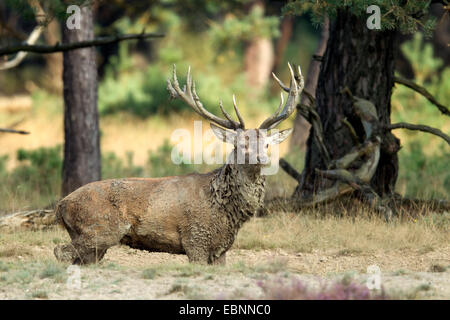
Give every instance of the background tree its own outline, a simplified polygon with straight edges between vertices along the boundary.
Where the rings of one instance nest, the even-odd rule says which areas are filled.
[[[57,0],[48,2],[35,0],[8,3],[12,8],[19,9],[24,16],[31,15],[37,21],[37,25],[24,45],[8,46],[0,48],[4,54],[18,54],[11,60],[7,61],[2,65],[5,69],[15,67],[23,61],[29,51],[49,54],[47,61],[50,73],[50,78],[59,76],[63,67],[62,75],[64,88],[63,92],[64,100],[64,159],[62,169],[62,196],[66,195],[87,183],[101,179],[101,161],[97,99],[98,78],[97,74],[96,51],[93,45],[115,42],[132,38],[145,38],[148,34],[118,36],[99,39],[94,39],[94,5],[87,1],[80,0],[74,3],[81,7],[79,18],[80,25],[70,29],[65,22],[67,17],[64,2]],[[62,39],[62,44],[57,43],[53,46],[41,46],[35,44],[43,30],[47,27],[46,39],[51,43],[58,39],[57,24],[55,17],[62,17],[61,29]],[[2,132],[23,133],[27,132],[8,129],[2,129]],[[63,51],[63,66],[59,65],[61,61],[57,53]],[[53,90],[58,90],[57,85],[52,85]],[[52,79],[52,83],[60,83],[54,79]],[[78,46],[78,49],[70,46]]]
[[[195,115],[182,104],[168,100],[165,83],[174,62],[183,74],[189,65],[195,68],[200,98],[216,113],[220,113],[217,100],[222,99],[227,110],[232,111],[232,94],[236,95],[243,113],[257,125],[261,117],[271,114],[279,99],[279,87],[270,83],[257,94],[247,79],[251,68],[244,68],[248,49],[257,38],[265,38],[269,44],[276,44],[276,58],[272,66],[263,61],[255,66],[263,66],[264,82],[272,68],[280,79],[288,79],[287,61],[301,65],[307,83],[317,84],[318,71],[322,54],[319,49],[328,41],[319,40],[321,32],[312,25],[309,15],[282,15],[281,9],[287,2],[237,0],[229,1],[166,0],[162,1],[114,0],[99,3],[95,21],[96,39],[82,46],[102,45],[96,51],[98,74],[98,107],[103,129],[102,142],[102,179],[130,176],[163,176],[211,169],[207,166],[174,166],[171,161],[169,141],[165,141],[180,116],[184,119],[194,119]],[[51,32],[52,38],[47,37],[51,26],[47,21],[37,42],[27,46],[22,44],[36,28],[36,12],[30,9],[29,0],[6,0],[0,3],[0,67],[10,63],[20,51],[30,51],[17,67],[0,72],[0,123],[3,128],[31,130],[32,135],[24,136],[4,134],[0,136],[4,157],[0,156],[0,176],[12,174],[6,185],[8,190],[0,194],[0,207],[7,211],[20,207],[43,207],[58,200],[61,194],[61,184],[63,127],[58,119],[63,119],[63,100],[62,81],[57,81],[62,68],[62,61],[48,61],[49,53],[77,49],[80,43],[63,43],[58,32]],[[402,139],[403,147],[399,154],[399,180],[395,190],[405,196],[446,198],[449,179],[442,160],[448,156],[448,147],[439,145],[435,138],[402,130],[395,133]],[[411,39],[406,35],[401,46],[402,58],[411,71],[400,74],[422,85],[440,102],[448,101],[449,69],[420,37],[420,31]],[[446,131],[448,118],[441,117],[432,103],[405,86],[399,84],[391,99],[392,122],[423,122]],[[314,138],[326,122],[317,113],[314,100],[315,89],[307,89],[311,95],[303,95],[299,105],[297,118],[315,122],[311,150],[318,145]],[[350,135],[349,148],[356,148],[366,140],[360,118],[353,114],[346,119],[341,117],[341,131]],[[268,200],[292,194],[295,184],[286,174],[268,178]],[[323,2],[301,1],[303,8],[296,1],[290,9],[311,11],[316,24],[328,13],[336,21],[338,10],[324,10]],[[65,6],[55,6],[61,0],[37,1],[53,22],[66,20]],[[167,37],[156,42],[117,42],[130,38],[113,35],[139,34],[143,31],[166,32]],[[282,154],[298,168],[302,168],[304,155],[297,147],[292,150],[281,149]],[[319,189],[335,181],[325,177],[317,174],[310,184]],[[402,14],[401,8],[390,11],[381,4],[383,21]],[[355,13],[353,5],[349,9],[350,13],[364,21],[368,16],[364,8]],[[290,139],[298,147],[297,128],[306,129],[295,121],[295,135]],[[383,136],[392,129],[406,126],[393,124],[379,133]],[[346,87],[337,89],[342,99],[351,100],[348,93],[340,93]],[[325,1],[330,5],[344,5],[349,1]],[[426,181],[432,187],[424,191],[420,182]],[[442,26],[447,20],[441,14],[436,16]],[[307,182],[307,175],[299,175],[297,180]],[[348,91],[356,97],[361,94],[348,87]],[[262,3],[264,11],[256,9],[258,3]],[[334,111],[333,119],[341,116],[340,112]],[[8,195],[14,195],[14,203],[8,200]],[[417,19],[423,24],[426,20],[416,15]],[[42,176],[49,177],[44,184],[41,180]],[[344,114],[352,111],[345,105]],[[48,78],[57,79],[53,85]],[[18,7],[24,3],[26,11]],[[31,148],[30,153],[19,152]],[[372,55],[361,50],[362,55]],[[57,121],[57,126],[47,125]],[[365,156],[360,162],[367,163]]]
[[[316,109],[323,127],[324,143],[331,159],[338,159],[356,146],[351,127],[362,142],[364,135],[364,130],[360,119],[355,113],[353,100],[350,95],[343,92],[346,87],[353,96],[369,100],[375,105],[378,115],[381,127],[390,127],[391,97],[394,80],[396,45],[398,32],[409,33],[416,32],[421,25],[426,34],[430,34],[435,22],[427,16],[430,1],[359,1],[350,5],[345,1],[313,1],[304,0],[291,3],[286,7],[287,12],[302,13],[310,9],[317,24],[326,15],[330,16],[331,22],[329,41],[322,61],[316,94]],[[388,130],[381,133],[381,154],[377,169],[369,184],[380,196],[393,194],[398,172],[398,160],[397,153],[400,147],[399,140]],[[295,197],[310,195],[334,182],[317,174],[316,169],[327,169],[328,163],[311,132],[307,142],[307,151],[304,170],[302,174],[303,179],[294,193]],[[366,12],[367,7],[373,4],[380,5],[382,17],[382,30],[369,30],[365,23],[369,15]],[[344,121],[351,125],[345,125]]]
[[[98,115],[97,104],[97,69],[95,48],[84,48],[63,53],[64,113],[64,126],[65,136],[62,191],[62,195],[67,195],[84,184],[101,179],[101,171]],[[62,23],[62,35],[63,43],[71,43],[92,40],[94,36],[94,14],[91,6],[83,6],[81,12],[80,29],[69,30],[66,25]]]

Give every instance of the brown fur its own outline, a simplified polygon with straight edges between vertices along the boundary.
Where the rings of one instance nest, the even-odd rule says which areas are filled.
[[[70,244],[57,246],[54,252],[58,260],[74,263],[92,263],[101,260],[108,248],[121,243],[131,247],[151,251],[160,251],[188,255],[190,262],[207,263],[225,263],[225,252],[231,247],[239,229],[263,204],[264,190],[264,177],[260,176],[261,165],[227,164],[221,168],[206,174],[197,174],[160,178],[130,178],[93,182],[78,189],[60,201],[56,211],[57,217],[67,230],[72,240]]]
[[[303,78],[298,68],[299,85],[289,64],[291,76],[288,99],[282,111],[283,98],[277,111],[262,123],[258,129],[246,130],[233,96],[234,107],[239,122],[232,120],[229,114],[222,110],[226,120],[213,115],[204,109],[196,93],[192,78],[188,70],[186,89],[181,91],[176,75],[175,65],[172,81],[168,80],[167,87],[171,96],[183,100],[204,118],[210,120],[213,132],[221,140],[232,144],[235,148],[229,157],[230,161],[221,168],[210,173],[152,179],[135,178],[111,180],[90,183],[78,189],[60,201],[56,213],[57,217],[69,232],[72,243],[54,248],[56,259],[73,263],[91,263],[102,259],[108,248],[120,243],[144,250],[186,254],[191,262],[208,263],[224,263],[226,251],[231,247],[240,227],[263,206],[265,177],[261,175],[261,166],[268,160],[267,153],[269,144],[279,144],[290,134],[291,128],[268,136],[267,129],[271,130],[292,113],[304,84]],[[245,164],[241,164],[241,155],[245,156]],[[283,89],[282,83],[275,77]]]

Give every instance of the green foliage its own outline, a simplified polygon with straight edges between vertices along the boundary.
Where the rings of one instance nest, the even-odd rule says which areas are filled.
[[[403,147],[399,153],[400,170],[397,188],[400,192],[410,197],[429,198],[448,198],[450,187],[450,173],[448,163],[450,154],[448,145],[439,138],[423,132],[396,130],[395,135],[401,135]],[[418,84],[423,86],[440,101],[444,103],[450,101],[450,68],[446,68],[439,74],[438,69],[442,67],[442,61],[434,56],[431,44],[425,43],[421,34],[416,34],[411,41],[404,43],[401,49],[411,62],[415,75],[415,80]],[[447,118],[440,113],[434,105],[421,95],[402,85],[397,85],[393,93],[391,102],[392,106],[392,122],[408,122],[418,124],[424,124],[438,128],[446,132],[450,123]]]
[[[230,48],[237,46],[244,41],[249,41],[256,38],[261,37],[271,38],[279,36],[279,18],[275,16],[265,16],[262,8],[258,6],[255,6],[248,15],[245,15],[241,17],[231,14],[227,15],[223,23],[212,23],[210,32],[214,45],[221,49]]]
[[[401,49],[408,58],[413,68],[415,76],[415,82],[424,87],[439,101],[443,103],[450,101],[450,68],[446,67],[440,72],[437,71],[442,67],[443,63],[441,59],[434,57],[431,44],[424,42],[423,38],[420,34],[416,34],[411,41],[404,43]],[[392,111],[393,122],[399,122],[403,121],[408,122],[425,124],[445,130],[446,124],[449,124],[448,119],[442,115],[434,105],[421,95],[406,87],[401,85],[396,85],[392,98],[393,113]],[[409,133],[421,142],[424,146],[430,144],[430,138],[434,138],[429,135],[421,133]]]
[[[0,178],[2,182],[0,186],[0,211],[5,209],[5,207],[14,208],[25,199],[32,206],[36,203],[43,202],[45,206],[56,200],[60,190],[62,161],[61,146],[50,148],[40,148],[35,150],[29,151],[21,149],[17,152],[17,158],[19,165],[11,171],[6,170],[7,157],[4,156],[0,158]]]
[[[172,112],[179,112],[185,110],[192,111],[187,105],[178,99],[170,100],[166,85],[166,80],[171,77],[171,65],[167,63],[150,64],[144,72],[132,64],[126,45],[120,47],[118,56],[112,59],[106,70],[104,79],[100,83],[98,104],[100,115],[108,115],[123,111],[129,112],[140,117],[145,117],[156,114],[168,115]],[[198,93],[202,101],[212,113],[220,113],[218,102],[224,96],[224,105],[231,112],[231,98],[234,93],[238,95],[246,92],[243,76],[236,76],[231,84],[225,85],[218,75],[213,72],[203,72],[195,69],[194,74]],[[178,79],[182,86],[185,82],[186,66],[182,63],[178,67]],[[171,60],[177,63],[182,54],[170,57],[165,56],[163,60]]]
[[[36,150],[28,151],[22,149],[18,149],[17,158],[21,163],[29,162],[29,165],[25,165],[19,166],[15,172],[25,180],[32,181],[38,184],[49,184],[53,177],[60,174],[62,166],[61,155],[61,147],[59,146],[52,148],[40,148]]]
[[[116,156],[116,154],[112,152],[107,152],[109,153],[102,154],[102,178],[105,179],[124,177],[138,177],[143,176],[144,168],[134,165],[133,160],[133,152],[127,152],[125,163],[123,160]]]
[[[155,153],[149,152],[148,156],[147,165],[147,169],[150,177],[159,177],[185,174],[193,171],[194,166],[189,164],[182,163],[178,165],[173,164],[171,157],[172,147],[166,139],[163,145],[159,147]]]
[[[416,33],[421,26],[428,37],[435,25],[435,20],[428,15],[428,9],[431,1],[413,0],[409,1],[397,0],[298,0],[288,3],[283,9],[282,13],[300,15],[310,11],[314,24],[320,24],[323,20],[324,14],[334,18],[339,10],[347,10],[352,14],[358,17],[368,17],[367,8],[372,5],[379,5],[381,12],[381,26],[382,30],[388,30],[397,29],[404,33]]]
[[[48,204],[55,200],[60,188],[62,163],[61,156],[61,146],[51,148],[40,148],[35,150],[29,151],[21,149],[17,152],[17,160],[21,163],[11,172],[7,172],[4,168],[0,172],[1,179],[4,183],[1,189],[0,203],[2,208],[3,201],[7,202],[9,197],[24,198],[30,196],[30,203],[37,199],[30,195],[36,195],[38,199],[43,199]]]
[[[227,110],[232,111],[231,96],[235,93],[244,116],[248,113],[245,109],[250,105],[257,105],[259,111],[263,108],[272,110],[278,103],[273,104],[264,96],[255,98],[246,84],[242,70],[242,54],[239,48],[227,45],[223,42],[239,43],[257,36],[276,36],[278,32],[278,16],[265,17],[260,9],[253,10],[249,15],[243,15],[245,1],[231,1],[226,4],[214,0],[201,12],[210,16],[223,12],[224,7],[236,7],[233,11],[234,15],[221,24],[212,23],[209,29],[192,30],[195,21],[191,21],[189,13],[180,9],[196,10],[199,4],[192,1],[183,2],[175,0],[168,0],[149,8],[150,13],[142,15],[141,19],[120,18],[112,27],[118,33],[137,32],[145,27],[147,31],[164,31],[168,36],[154,42],[152,57],[155,56],[145,68],[137,62],[130,49],[133,44],[125,41],[119,45],[118,55],[109,61],[104,77],[99,84],[99,109],[101,115],[111,115],[122,111],[129,112],[140,117],[145,117],[157,114],[168,115],[172,112],[193,111],[182,102],[177,100],[170,101],[165,82],[171,75],[172,64],[176,64],[180,83],[184,84],[188,65],[192,66],[193,74],[199,96],[204,105],[213,113],[220,113],[218,102],[222,99]],[[233,35],[229,37],[217,35],[228,32],[233,29]],[[220,41],[226,47],[227,51],[217,45]],[[294,57],[299,56],[296,51]]]
[[[84,6],[89,5],[97,1],[93,0],[71,0],[70,4],[66,4],[64,0],[36,0],[43,9],[46,15],[42,22],[44,25],[50,22],[53,17],[55,17],[60,20],[64,20],[70,15],[66,12],[68,5],[73,5]],[[36,21],[37,11],[35,7],[30,6],[30,0],[4,0],[7,7],[18,13],[20,17],[26,20]]]
[[[140,117],[145,117],[156,114],[168,115],[173,112],[179,112],[185,110],[191,111],[190,107],[178,99],[170,100],[166,87],[166,80],[171,77],[171,72],[167,67],[163,68],[156,65],[150,65],[145,72],[140,72],[136,70],[129,72],[119,72],[115,75],[109,72],[99,86],[99,111],[101,115],[107,115],[122,111],[129,112]],[[210,111],[215,113],[220,112],[218,104],[220,97],[226,97],[230,98],[232,96],[232,89],[236,89],[233,92],[238,93],[243,91],[239,87],[243,82],[242,77],[237,77],[231,88],[224,86],[220,78],[213,74],[205,74],[197,71],[194,75],[199,95],[203,103],[207,106]],[[183,72],[178,71],[178,77],[180,84],[185,84],[185,76]],[[185,68],[178,68],[182,70]]]
[[[64,272],[64,270],[59,264],[55,263],[46,263],[46,264],[41,272],[39,276],[40,276],[41,279],[48,278],[53,278],[60,275]]]
[[[31,208],[41,208],[50,205],[59,199],[61,182],[62,157],[61,146],[47,148],[41,148],[34,150],[18,150],[17,159],[20,163],[17,167],[9,171],[6,168],[7,156],[0,157],[0,179],[2,183],[0,187],[0,212],[8,210],[18,210],[22,203],[26,203]],[[155,151],[148,153],[148,159],[144,166],[136,165],[133,160],[133,152],[128,152],[124,161],[112,152],[102,154],[102,179],[133,177],[155,177],[180,175],[192,172],[203,167],[189,164],[176,165],[171,160],[172,146],[167,141]]]
[[[425,155],[423,150],[424,146],[418,141],[409,143],[405,151],[400,151],[399,158],[400,167],[399,178],[397,184],[397,188],[401,190],[404,195],[421,198],[430,198],[443,199],[448,198],[450,187],[450,172],[448,162],[450,158],[450,151],[446,150],[443,142],[441,152],[430,155]]]

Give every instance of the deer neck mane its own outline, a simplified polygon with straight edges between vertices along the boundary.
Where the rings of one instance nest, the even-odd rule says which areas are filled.
[[[227,163],[214,173],[211,183],[211,191],[214,204],[218,206],[227,216],[230,223],[239,227],[252,216],[263,206],[265,189],[265,176],[261,175],[261,165],[255,164],[241,164]]]

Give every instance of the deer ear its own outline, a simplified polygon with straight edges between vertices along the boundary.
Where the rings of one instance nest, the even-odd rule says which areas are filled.
[[[270,135],[267,139],[267,143],[272,145],[274,144],[278,144],[282,142],[290,135],[293,130],[292,128],[291,128],[283,130],[279,131],[278,131]]]
[[[236,140],[236,132],[226,130],[212,123],[210,125],[216,137],[220,140],[234,145]]]

